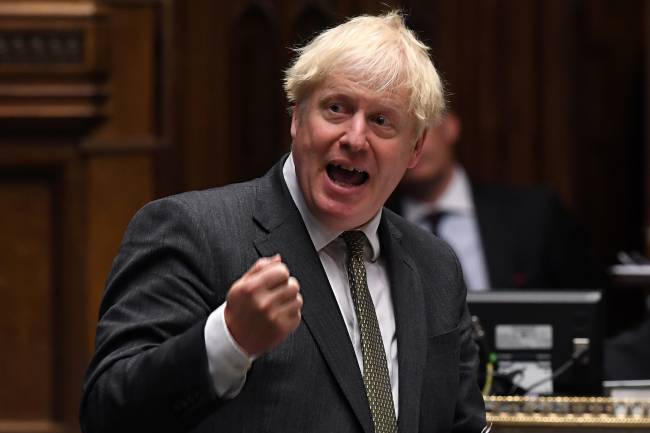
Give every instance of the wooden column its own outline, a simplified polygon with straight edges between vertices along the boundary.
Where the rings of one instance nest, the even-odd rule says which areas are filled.
[[[76,1],[0,1],[0,216],[0,236],[5,247],[0,250],[0,379],[0,432],[78,432],[78,411],[83,374],[91,355],[99,301],[107,274],[125,228],[134,211],[154,196],[153,154],[161,140],[159,75],[156,39],[161,5],[157,2],[105,2],[80,0]]]

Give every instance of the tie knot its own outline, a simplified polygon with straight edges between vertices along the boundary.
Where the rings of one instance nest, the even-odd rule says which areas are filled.
[[[358,230],[350,231],[343,232],[341,236],[345,242],[348,250],[351,256],[356,257],[360,256],[363,257],[366,237],[364,233]]]
[[[437,236],[439,235],[439,230],[441,221],[450,213],[443,210],[436,210],[427,217],[427,219],[431,227],[431,231]]]

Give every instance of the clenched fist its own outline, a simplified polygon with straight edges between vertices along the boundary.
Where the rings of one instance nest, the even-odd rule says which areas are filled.
[[[244,275],[231,286],[227,296],[227,302],[224,313],[225,321],[229,331],[239,346],[250,356],[257,356],[270,350],[282,342],[296,329],[300,322],[303,302],[297,279],[291,276],[287,267],[281,260],[279,255],[259,259]]]

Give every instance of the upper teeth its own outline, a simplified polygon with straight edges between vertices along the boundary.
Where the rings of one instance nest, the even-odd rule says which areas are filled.
[[[338,165],[336,165],[340,168],[349,171],[353,171],[359,173],[363,173],[363,171],[350,166]]]

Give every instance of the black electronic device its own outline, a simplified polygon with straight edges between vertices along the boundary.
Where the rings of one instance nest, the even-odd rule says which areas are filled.
[[[541,395],[602,395],[603,368],[602,353],[603,348],[604,322],[601,291],[595,290],[576,291],[540,290],[492,290],[483,292],[470,292],[467,298],[470,311],[475,321],[475,327],[481,330],[477,335],[487,367],[487,388],[491,388],[493,394],[501,395],[518,394]]]

